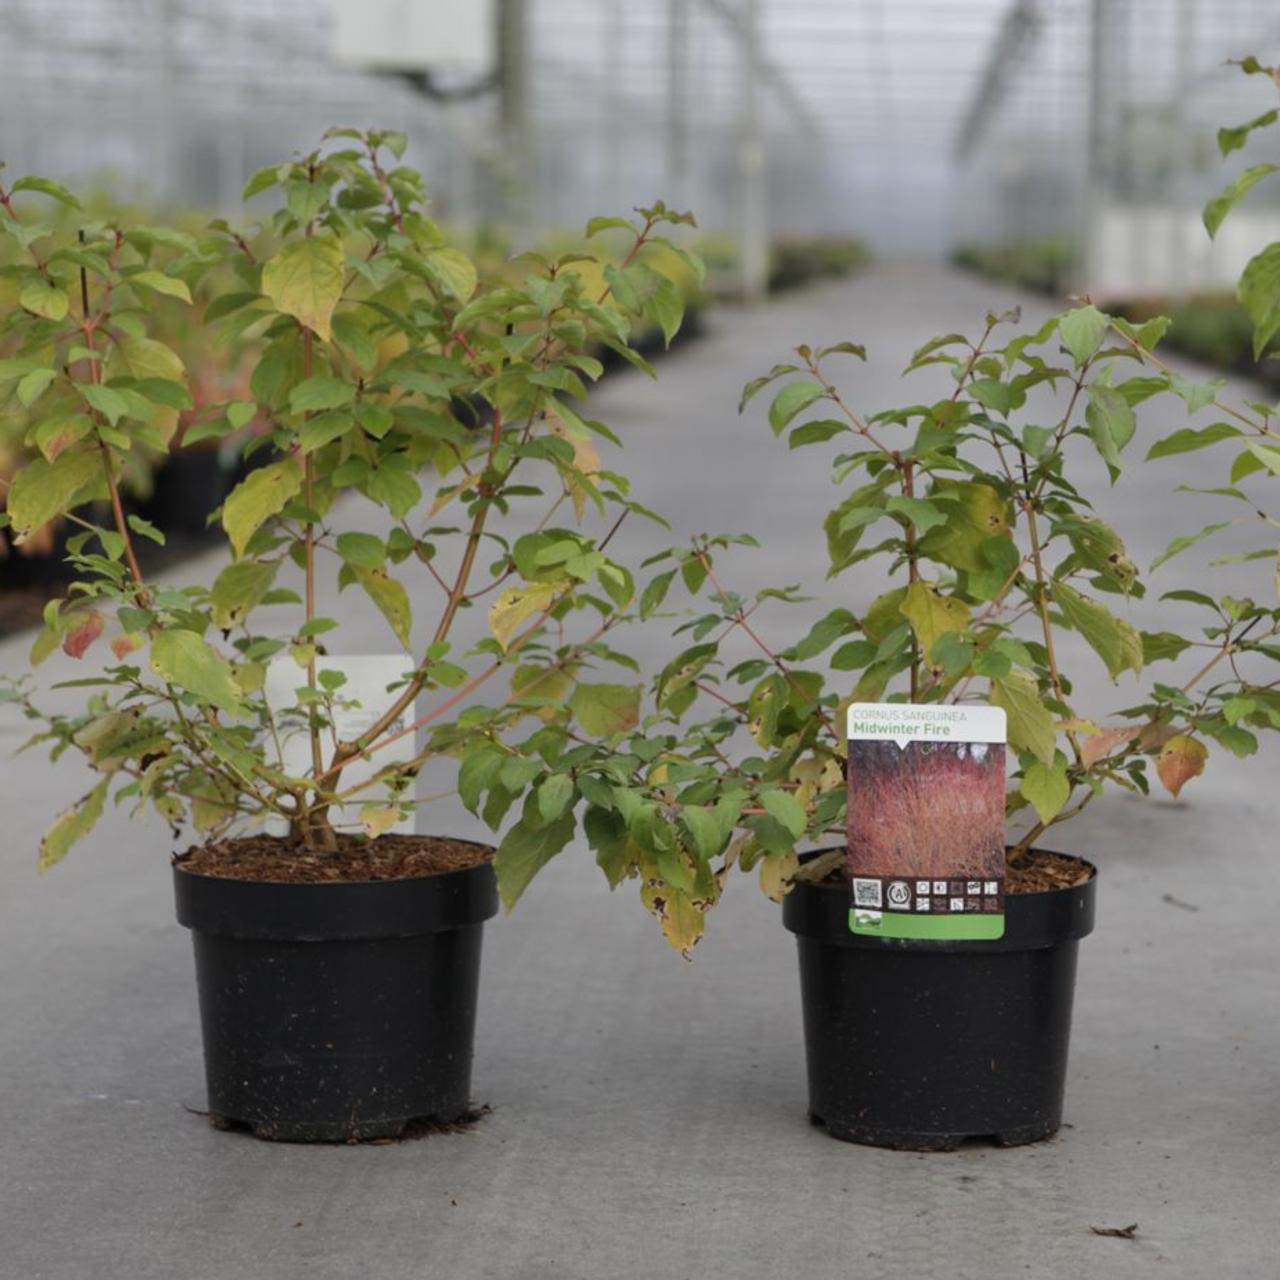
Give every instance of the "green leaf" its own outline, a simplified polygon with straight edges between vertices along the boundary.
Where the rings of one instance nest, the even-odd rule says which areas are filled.
[[[1077,368],[1083,366],[1101,347],[1110,319],[1091,304],[1067,312],[1059,320],[1058,327],[1061,340],[1073,358]]]
[[[889,497],[885,505],[886,510],[905,516],[911,523],[919,534],[923,535],[933,528],[946,524],[948,517],[945,511],[929,500],[897,495]]]
[[[371,534],[360,532],[345,532],[338,535],[336,545],[339,554],[346,563],[358,568],[379,569],[384,568],[387,552],[386,545],[381,538]]]
[[[292,316],[325,341],[330,338],[332,314],[343,288],[343,252],[341,242],[333,235],[315,235],[283,246],[265,265],[262,272],[262,290],[279,312]]]
[[[1217,378],[1205,383],[1196,383],[1171,370],[1168,376],[1169,388],[1185,402],[1189,416],[1193,415],[1213,402],[1219,389],[1225,384],[1225,379]]]
[[[544,822],[554,820],[562,814],[572,801],[575,791],[574,781],[567,773],[550,774],[537,788],[536,795],[539,814]]]
[[[627,219],[616,216],[594,216],[587,222],[584,234],[587,239],[591,238],[602,231],[610,229],[624,229],[634,234],[635,229]]]
[[[1237,427],[1223,421],[1199,429],[1183,428],[1155,443],[1145,456],[1148,461],[1201,449],[1225,439],[1236,438],[1243,434]]]
[[[638,724],[641,689],[640,685],[598,684],[578,683],[569,701],[569,705],[585,731],[594,736],[609,737],[632,729]]]
[[[663,333],[665,345],[669,346],[681,326],[684,313],[684,300],[680,290],[669,278],[659,275],[650,295],[645,301],[644,314],[659,326]]]
[[[252,471],[233,491],[223,505],[222,524],[231,542],[236,559],[240,558],[253,535],[267,520],[276,515],[300,492],[302,485],[302,468],[296,460],[290,458]]]
[[[77,388],[87,403],[105,417],[110,425],[114,426],[129,413],[129,403],[119,392],[107,386],[88,384],[81,384]]]
[[[790,450],[816,443],[824,442],[839,434],[851,432],[851,428],[845,423],[835,420],[826,419],[806,423],[795,428],[789,436],[788,445]]]
[[[20,379],[16,390],[17,398],[23,406],[29,408],[37,402],[56,378],[58,371],[48,368],[40,368],[32,371]]]
[[[511,910],[538,871],[568,844],[574,833],[575,823],[573,812],[569,810],[553,821],[537,827],[531,827],[522,822],[513,827],[503,839],[495,855],[493,864],[500,895],[507,910]]]
[[[1280,451],[1273,447],[1261,445],[1251,440],[1246,443],[1246,449],[1271,473],[1280,475]]]
[[[422,498],[421,487],[413,475],[382,465],[368,477],[363,486],[368,498],[386,507],[396,521],[405,517]]]
[[[855,616],[847,609],[841,607],[833,610],[815,623],[803,639],[787,651],[786,656],[792,661],[806,661],[826,650],[830,645],[854,629],[857,624]]]
[[[1220,522],[1209,524],[1194,534],[1182,535],[1173,539],[1163,553],[1152,562],[1151,567],[1152,572],[1178,554],[1224,528],[1230,527],[1231,522]]]
[[[15,181],[10,190],[10,195],[25,191],[32,191],[44,194],[71,208],[81,208],[79,200],[63,186],[51,180],[37,176],[26,176]]]
[[[1006,710],[1009,741],[1017,749],[1029,751],[1044,764],[1052,764],[1055,751],[1055,729],[1053,716],[1042,700],[1035,684],[1030,677],[1019,671],[1012,671],[1004,676],[991,680],[990,702]]]
[[[355,396],[355,389],[350,384],[325,374],[319,374],[306,379],[293,388],[289,395],[289,408],[294,413],[311,412],[339,408],[351,403]]]
[[[1080,633],[1101,658],[1113,680],[1127,669],[1139,674],[1143,665],[1143,644],[1140,634],[1132,625],[1114,615],[1102,605],[1084,596],[1064,582],[1058,581],[1051,584],[1051,595],[1069,625]]]
[[[1203,221],[1209,236],[1213,238],[1226,215],[1248,191],[1266,176],[1280,169],[1276,164],[1264,163],[1249,167],[1242,171],[1229,186],[1205,205],[1203,213]]]
[[[826,396],[828,391],[820,384],[810,381],[801,381],[788,384],[775,396],[768,413],[768,420],[775,435],[779,435],[795,416],[817,400]]]
[[[471,752],[463,761],[459,770],[457,787],[460,799],[469,812],[476,816],[482,793],[494,783],[507,758],[504,752],[497,748],[487,747]]]
[[[356,567],[354,571],[360,584],[376,605],[404,647],[409,649],[412,618],[412,612],[408,594],[402,583],[389,577],[382,569]]]
[[[1086,412],[1090,437],[1107,465],[1113,481],[1119,474],[1121,467],[1119,454],[1132,437],[1136,429],[1136,415],[1123,394],[1114,388],[1095,383],[1090,388],[1090,397]]]
[[[697,860],[705,864],[717,855],[726,844],[732,829],[726,830],[720,816],[711,808],[694,805],[686,805],[681,809],[680,816],[687,833],[692,850]]]
[[[202,702],[230,714],[238,713],[242,707],[230,664],[215,652],[203,638],[194,631],[176,628],[159,632],[151,642],[151,669],[164,680],[193,695]]]
[[[74,844],[87,835],[93,828],[102,815],[110,779],[106,777],[72,807],[61,813],[45,834],[41,842],[38,864],[39,871],[45,871],[62,860]]]
[[[655,576],[642,593],[639,605],[639,612],[641,619],[646,619],[654,613],[663,603],[677,570],[670,570]]]
[[[781,790],[774,789],[761,792],[760,799],[761,806],[796,839],[803,835],[807,825],[807,814],[804,806],[794,794]]]
[[[19,303],[25,309],[50,320],[60,321],[68,314],[69,302],[66,290],[42,276],[38,276],[24,285],[19,294]]]
[[[1025,770],[1019,788],[1020,792],[1034,807],[1041,823],[1048,824],[1059,814],[1069,798],[1071,789],[1067,774],[1067,758],[1060,752],[1056,752],[1052,765],[1037,760]]]
[[[435,283],[441,287],[459,303],[464,303],[470,299],[477,286],[477,274],[475,266],[468,257],[457,249],[442,247],[428,251],[421,260],[424,268]]]
[[[134,287],[139,286],[160,294],[177,298],[189,304],[192,300],[189,288],[183,280],[168,275],[158,270],[143,270],[127,277],[127,283]]]
[[[355,424],[354,416],[347,410],[333,410],[320,413],[302,423],[298,431],[298,442],[303,453],[313,453],[331,443],[351,431]]]
[[[969,393],[982,405],[1004,416],[1021,406],[1025,401],[1026,397],[1025,393],[993,377],[974,380],[969,386]]]
[[[1221,155],[1225,157],[1234,151],[1243,148],[1251,131],[1267,127],[1275,123],[1280,114],[1277,110],[1272,109],[1239,126],[1219,128],[1217,137]]]
[[[1259,359],[1280,326],[1280,241],[1267,246],[1247,264],[1239,280],[1237,296],[1248,312],[1254,328],[1253,350],[1254,358]]]
[[[1174,660],[1191,646],[1191,642],[1176,633],[1170,632],[1141,632],[1144,666],[1160,660]]]
[[[61,453],[55,462],[35,457],[18,471],[7,494],[7,510],[13,530],[20,540],[52,519],[67,512],[84,500],[103,477],[101,457],[95,452]]]
[[[224,631],[239,625],[272,586],[278,569],[278,563],[253,560],[245,560],[229,564],[221,570],[214,582],[210,597],[215,625]]]

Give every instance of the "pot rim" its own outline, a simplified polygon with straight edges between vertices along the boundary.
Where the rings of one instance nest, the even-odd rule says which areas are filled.
[[[843,948],[914,953],[982,953],[1038,950],[1077,940],[1091,933],[1095,925],[1098,867],[1077,855],[1057,854],[1089,868],[1089,879],[1073,886],[1006,895],[1005,902],[1005,934],[999,939],[896,939],[852,933],[848,925],[848,884],[796,883],[782,902],[783,926],[801,938]],[[825,850],[813,850],[813,856]]]
[[[244,940],[286,942],[346,942],[415,937],[479,925],[497,914],[499,903],[496,878],[491,861],[451,871],[396,880],[330,881],[326,882],[238,880],[186,871],[176,857],[171,863],[178,923],[199,933]]]

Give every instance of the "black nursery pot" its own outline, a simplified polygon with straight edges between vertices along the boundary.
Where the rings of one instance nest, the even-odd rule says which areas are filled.
[[[223,1127],[248,1127],[259,1137],[276,1140],[330,1142],[394,1137],[415,1119],[456,1120],[468,1109],[483,922],[498,910],[496,883],[490,864],[417,879],[321,883],[250,882],[193,874],[176,859],[174,877],[178,922],[192,930],[211,1119]]]
[[[835,1138],[869,1145],[914,1150],[952,1150],[966,1139],[983,1138],[1008,1146],[1045,1139],[1060,1128],[1079,940],[1093,930],[1097,868],[1076,858],[1092,874],[1086,882],[1068,889],[1007,895],[1005,937],[990,941],[925,941],[877,938],[850,932],[848,886],[798,883],[784,900],[783,920],[798,942],[811,1117]]]

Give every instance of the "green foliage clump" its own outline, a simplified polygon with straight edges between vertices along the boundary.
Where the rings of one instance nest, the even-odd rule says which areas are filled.
[[[278,207],[254,234],[217,222],[198,235],[160,226],[32,222],[16,205],[42,198],[75,208],[75,196],[41,177],[0,185],[0,226],[23,252],[3,273],[15,300],[0,313],[0,388],[17,399],[36,458],[9,484],[3,521],[19,542],[59,517],[76,525],[68,548],[77,579],[48,607],[31,655],[37,664],[59,647],[78,659],[101,639],[116,660],[77,683],[87,699],[78,715],[42,715],[24,683],[7,687],[55,756],[78,751],[99,776],[95,786],[55,822],[42,843],[41,865],[54,863],[95,824],[108,797],[214,838],[271,819],[289,823],[294,847],[334,850],[333,806],[359,803],[362,829],[373,838],[414,807],[413,780],[427,759],[448,756],[460,762],[464,796],[483,781],[486,819],[495,825],[522,799],[520,828],[546,857],[573,834],[567,784],[575,729],[613,735],[634,725],[641,687],[626,680],[636,664],[610,646],[610,633],[633,613],[634,578],[610,546],[625,518],[650,515],[601,455],[618,437],[582,407],[606,351],[648,370],[629,342],[638,324],[654,324],[669,342],[681,324],[685,296],[663,266],[698,267],[664,229],[693,221],[659,203],[631,218],[593,218],[585,241],[623,247],[521,257],[487,278],[430,217],[422,175],[401,164],[402,134],[333,129],[316,151],[255,174],[244,194],[274,193]],[[207,406],[187,437],[221,440],[258,421],[253,467],[219,512],[230,554],[212,583],[149,582],[138,561],[137,541],[163,534],[124,509],[119,480],[138,450],[161,450],[193,402],[182,358],[156,334],[156,299],[188,306],[203,288],[202,345],[245,343],[253,358],[245,396]],[[317,661],[339,623],[317,608],[319,583],[362,593],[406,659],[391,705],[353,741],[339,737],[345,678]],[[347,773],[410,732],[396,723],[416,699],[421,748],[356,785]],[[438,589],[430,621],[401,578],[404,565],[424,566]],[[469,609],[486,612],[490,635],[462,653],[455,646],[455,623]],[[335,517],[340,498],[367,507],[375,531],[344,531]],[[265,693],[271,663],[293,674],[292,702],[274,706]],[[289,739],[306,743],[308,767],[289,767]],[[600,667],[622,670],[622,679],[596,678]],[[527,856],[511,843],[505,862]]]

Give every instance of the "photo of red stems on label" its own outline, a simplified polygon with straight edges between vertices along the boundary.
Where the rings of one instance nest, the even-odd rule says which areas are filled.
[[[892,741],[854,740],[848,743],[848,869],[850,877],[873,877],[994,879],[1003,877],[1005,833],[1005,747],[1000,744],[960,742],[912,741],[902,748]]]

